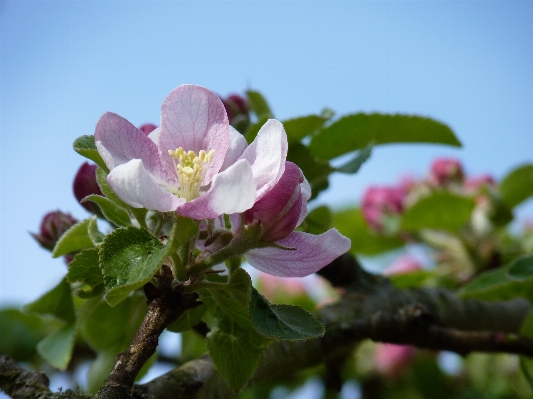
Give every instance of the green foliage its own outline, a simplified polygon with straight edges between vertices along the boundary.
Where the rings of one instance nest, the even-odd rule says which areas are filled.
[[[85,248],[89,248],[94,246],[93,242],[89,233],[89,226],[91,222],[96,220],[96,216],[92,217],[79,222],[67,230],[58,241],[53,249],[52,256],[57,257],[78,251]]]
[[[533,164],[525,164],[513,170],[501,181],[499,189],[503,199],[506,203],[508,205],[513,208],[521,203],[533,195]]]
[[[289,145],[300,141],[307,136],[312,135],[325,125],[324,124],[330,119],[323,116],[312,114],[310,115],[294,118],[288,120],[282,121],[284,127],[287,134]]]
[[[131,219],[128,213],[125,209],[118,206],[114,202],[107,198],[99,195],[89,195],[83,199],[83,202],[87,201],[91,201],[96,203],[100,208],[104,216],[111,222],[116,225],[125,227],[131,225]]]
[[[359,113],[343,117],[321,131],[312,138],[309,148],[318,159],[329,160],[341,155],[363,148],[373,141],[377,145],[391,143],[426,143],[443,144],[455,146],[460,146],[460,143],[448,126],[440,122],[427,118],[416,116],[403,115],[369,114]]]
[[[533,277],[533,255],[528,256],[523,256],[516,259],[511,263],[507,269],[507,276],[514,280],[520,281],[524,281],[529,279]]]
[[[351,239],[352,243],[351,252],[355,254],[374,255],[387,251],[398,248],[404,245],[404,241],[399,236],[388,236],[379,234],[371,229],[367,224],[359,208],[352,208],[334,213],[334,226],[338,229],[340,233]]]
[[[94,248],[87,249],[84,249],[74,257],[74,260],[69,265],[69,269],[66,278],[69,283],[81,282],[85,285],[79,288],[76,293],[82,298],[86,298],[103,293],[104,287],[103,276],[99,264],[98,249]]]
[[[253,327],[263,336],[269,339],[275,340],[292,341],[298,341],[321,337],[325,332],[324,325],[311,314],[298,306],[284,305],[272,305],[260,294],[254,289],[252,289],[250,305],[250,316]]]
[[[475,204],[473,199],[464,197],[447,192],[436,192],[429,196],[421,199],[405,211],[402,217],[401,228],[407,230],[417,230],[427,228],[441,230],[456,231],[466,224],[470,220],[471,214]]]
[[[273,115],[267,101],[262,94],[257,91],[249,90],[246,93],[247,98],[250,110],[256,114],[258,118],[264,117],[271,118],[273,117]]]
[[[103,160],[98,152],[96,147],[95,142],[94,136],[90,135],[85,135],[76,139],[73,144],[73,148],[76,152],[84,157],[89,159],[95,162],[99,166],[105,170],[109,171]]]
[[[74,340],[76,333],[76,327],[75,323],[69,323],[40,341],[37,347],[38,353],[52,366],[60,370],[64,370],[66,369],[71,358],[74,345]]]
[[[167,329],[172,332],[183,332],[188,330],[201,321],[207,309],[207,305],[203,304],[194,308],[186,310],[183,314],[179,316],[177,320],[168,326]]]
[[[370,157],[372,151],[373,145],[373,141],[364,148],[357,152],[353,158],[342,166],[335,168],[335,171],[347,174],[354,174],[358,172],[361,167]]]
[[[107,176],[108,174],[105,169],[98,167],[96,170],[96,176],[97,182],[103,194],[111,201],[119,207],[126,209],[130,207],[125,203],[124,203],[112,189],[107,181]]]
[[[323,233],[332,227],[332,221],[333,215],[330,209],[326,206],[320,206],[311,211],[307,216],[304,221],[304,230],[309,233],[318,235]]]
[[[104,277],[104,284],[107,290],[105,298],[111,306],[115,306],[123,300],[135,289],[142,286],[151,279],[161,266],[167,257],[165,249],[158,239],[145,230],[132,227],[118,229],[106,236],[99,253],[100,266]]]
[[[44,315],[51,315],[62,321],[69,323],[75,321],[75,314],[71,290],[70,286],[64,278],[58,285],[35,301],[25,306],[24,309],[26,312]]]

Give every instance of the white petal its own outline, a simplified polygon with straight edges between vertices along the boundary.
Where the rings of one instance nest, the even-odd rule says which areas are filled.
[[[310,185],[306,178],[304,176],[304,181],[300,184],[302,195],[302,206],[300,216],[296,226],[299,226],[303,221],[307,215],[308,211],[307,203],[310,198],[312,193]]]
[[[256,189],[255,182],[251,167],[246,160],[240,160],[224,171],[217,174],[214,178],[208,191],[200,197],[184,204],[177,210],[181,215],[196,219],[212,219],[223,214],[241,213],[253,206],[255,199],[255,193]]]
[[[283,277],[303,277],[316,272],[350,249],[351,243],[349,239],[343,236],[335,229],[331,229],[320,235],[313,235],[301,232],[294,232],[286,238],[276,243],[286,247],[295,249],[289,250],[272,247],[251,250],[245,255],[249,263],[254,267],[259,270],[272,275]]]
[[[282,124],[278,120],[270,119],[263,126],[258,133],[255,139],[244,151],[239,159],[247,159],[252,166],[252,170],[257,184],[256,201],[262,197],[277,183],[284,171],[288,145],[286,133]]]
[[[159,127],[155,129],[150,133],[149,132],[148,137],[157,145],[159,140],[159,136],[161,131],[161,128]]]
[[[241,156],[248,145],[246,140],[243,135],[231,126],[229,126],[230,140],[229,145],[224,162],[220,170],[222,171],[226,169],[237,161],[240,156]]]
[[[140,159],[135,159],[123,164],[117,166],[110,172],[107,178],[110,185],[119,197],[125,202],[135,208],[145,208],[151,210],[164,212],[173,211],[186,200],[181,199],[162,188],[156,181],[154,177],[148,173]]]

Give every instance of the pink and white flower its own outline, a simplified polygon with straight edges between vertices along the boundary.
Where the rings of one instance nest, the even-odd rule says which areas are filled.
[[[203,87],[192,85],[183,85],[173,90],[163,102],[160,127],[151,132],[148,136],[125,119],[113,113],[103,114],[96,127],[95,140],[98,150],[110,171],[107,180],[119,197],[130,206],[163,212],[176,211],[182,215],[195,219],[212,219],[224,214],[240,213],[250,208],[276,184],[284,172],[287,149],[287,139],[282,124],[275,120],[270,120],[263,126],[252,144],[248,147],[244,138],[229,125],[224,106],[218,96]]]

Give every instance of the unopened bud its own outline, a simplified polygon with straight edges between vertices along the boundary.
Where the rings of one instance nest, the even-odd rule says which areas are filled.
[[[78,222],[78,221],[69,214],[61,212],[60,210],[47,213],[43,218],[40,226],[39,233],[30,233],[35,240],[45,249],[52,250],[59,239],[69,228]]]
[[[401,214],[404,209],[403,203],[405,196],[405,192],[403,188],[399,187],[382,187],[372,186],[368,188],[363,197],[361,209],[364,218],[371,227],[379,231],[384,230],[384,222],[387,217]]]
[[[96,215],[101,216],[101,211],[98,205],[92,201],[81,202],[82,199],[89,195],[103,195],[96,179],[96,173],[97,165],[84,162],[78,171],[74,179],[73,186],[74,195],[80,204],[88,211]]]
[[[439,158],[434,161],[430,169],[429,176],[429,182],[433,185],[439,187],[443,187],[451,183],[460,183],[463,181],[464,175],[462,166],[459,160],[451,158]]]
[[[144,124],[139,127],[140,130],[147,135],[148,135],[154,130],[158,127],[157,126],[153,124],[149,123],[145,124]]]
[[[227,113],[229,123],[239,131],[244,132],[248,126],[250,121],[249,116],[249,107],[246,99],[241,96],[236,94],[233,94],[224,99],[221,99],[223,103]]]

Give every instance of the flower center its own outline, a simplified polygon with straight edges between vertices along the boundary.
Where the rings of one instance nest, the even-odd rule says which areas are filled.
[[[207,152],[201,149],[198,156],[194,151],[186,152],[181,146],[175,150],[169,150],[168,153],[173,159],[176,174],[178,178],[179,188],[173,192],[180,198],[184,198],[186,201],[190,201],[200,196],[200,189],[203,179],[214,154],[215,150],[213,149]]]

